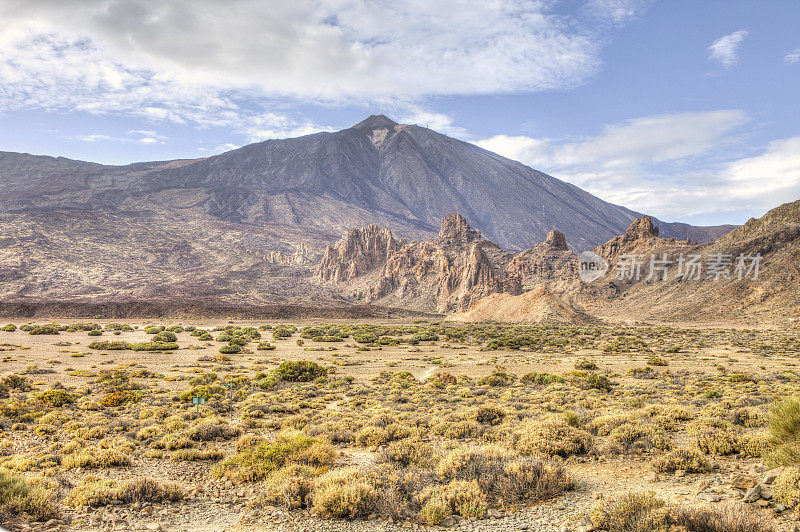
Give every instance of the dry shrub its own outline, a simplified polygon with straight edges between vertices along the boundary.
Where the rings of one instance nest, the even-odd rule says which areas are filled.
[[[436,472],[445,481],[459,480],[476,481],[492,501],[503,503],[515,503],[523,500],[538,501],[552,498],[572,488],[573,483],[562,467],[531,458],[522,457],[495,446],[485,446],[478,448],[453,450],[439,462]]]
[[[669,524],[668,510],[663,500],[657,498],[653,493],[630,493],[612,498],[592,510],[591,517],[591,522],[597,530],[603,530],[611,532],[653,532],[666,531]]]
[[[314,487],[314,478],[320,474],[321,469],[296,464],[292,464],[282,468],[271,475],[264,484],[264,501],[270,504],[282,504],[291,509],[307,507],[310,503],[310,495]]]
[[[768,414],[769,444],[773,447],[768,456],[768,461],[773,465],[794,465],[800,462],[800,397],[790,397],[775,402],[770,406]]]
[[[463,517],[479,519],[485,517],[487,510],[487,500],[477,481],[454,480],[443,486],[431,486],[422,491],[418,496],[418,500],[422,507],[420,511],[420,519],[429,524],[439,524],[448,516],[455,513]]]
[[[54,503],[55,495],[41,484],[27,480],[23,477],[4,470],[0,469],[0,526],[5,522],[4,516],[28,516],[38,521],[61,517]]]
[[[213,441],[218,439],[223,440],[228,440],[237,437],[241,434],[241,429],[237,427],[232,427],[230,424],[200,424],[191,428],[187,434],[189,438],[195,441]]]
[[[578,455],[587,453],[593,449],[594,443],[592,435],[587,431],[571,426],[563,420],[558,420],[549,422],[533,421],[528,421],[513,433],[516,440],[514,447],[518,452],[527,455],[539,454],[543,455],[567,457],[571,455]]]
[[[605,451],[613,454],[639,452],[647,452],[655,450],[661,450],[663,451],[672,449],[672,441],[661,426],[639,422],[633,422],[621,425],[613,429],[608,435],[605,445]]]
[[[787,467],[779,476],[776,480],[774,486],[774,498],[791,509],[800,506],[800,468],[796,467]]]
[[[712,469],[712,464],[705,456],[698,451],[693,449],[677,449],[653,461],[651,465],[654,470],[658,472],[673,472],[677,470],[684,470],[689,473],[709,473]]]
[[[142,502],[157,503],[165,501],[178,501],[184,497],[183,491],[177,486],[147,478],[132,480],[119,485],[112,481],[104,481],[95,477],[85,478],[82,483],[71,490],[67,502],[73,506],[104,506],[108,504]]]
[[[328,441],[313,438],[293,430],[280,432],[274,441],[264,441],[251,448],[242,451],[220,463],[214,470],[215,474],[228,477],[241,482],[251,482],[264,480],[274,471],[288,464],[295,463],[318,467],[331,465],[337,454]]]
[[[372,484],[362,476],[361,472],[356,468],[345,468],[331,471],[323,475],[317,480],[312,496],[313,507],[322,517],[334,517],[341,518],[346,517],[351,519],[368,515],[372,510],[376,497],[376,491]]]
[[[674,521],[676,525],[684,527],[690,532],[772,532],[773,528],[763,523],[761,519],[748,507],[743,505],[728,505],[721,509],[695,508],[682,509],[678,511]]]

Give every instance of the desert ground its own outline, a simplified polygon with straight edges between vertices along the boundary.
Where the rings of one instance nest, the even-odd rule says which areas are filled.
[[[537,325],[469,324],[408,320],[259,322],[59,320],[55,323],[10,320],[0,335],[0,524],[12,530],[392,530],[448,527],[473,530],[591,530],[780,531],[797,529],[800,486],[796,444],[786,427],[800,420],[798,403],[791,400],[800,383],[800,330],[797,326],[756,329],[654,325]]]

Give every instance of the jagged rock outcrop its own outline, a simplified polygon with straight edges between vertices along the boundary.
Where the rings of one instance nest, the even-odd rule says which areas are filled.
[[[565,251],[569,249],[567,244],[565,235],[558,230],[552,229],[548,234],[544,243],[548,245],[552,248],[556,250]]]
[[[326,248],[322,259],[316,270],[316,277],[323,281],[346,282],[385,264],[390,255],[404,243],[396,240],[389,229],[377,227],[374,223],[364,228],[348,230],[335,244]]]
[[[424,310],[448,311],[469,308],[475,301],[494,293],[520,294],[532,286],[543,283],[553,283],[560,288],[575,279],[576,257],[568,248],[563,234],[552,230],[549,240],[519,254],[504,250],[471,228],[464,217],[458,214],[450,214],[442,220],[440,230],[436,238],[422,242],[404,242],[391,247],[388,242],[369,246],[363,244],[363,233],[375,234],[378,229],[373,227],[348,231],[336,245],[328,248],[316,274],[317,281],[339,283],[357,298],[390,306],[397,305]]]

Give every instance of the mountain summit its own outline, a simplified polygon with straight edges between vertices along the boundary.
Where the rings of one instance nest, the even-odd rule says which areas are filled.
[[[308,245],[321,249],[348,228],[376,223],[388,227],[400,237],[425,238],[435,235],[442,217],[457,212],[477,231],[506,249],[526,249],[544,240],[551,228],[558,228],[575,249],[591,248],[624,231],[641,214],[606,202],[570,184],[473,145],[418,126],[398,124],[384,115],[372,115],[350,128],[333,133],[319,133],[292,139],[268,140],[204,159],[108,166],[57,158],[0,152],[0,193],[5,198],[0,212],[19,213],[76,210],[119,214],[166,209],[174,213],[268,229],[280,242],[297,244],[294,233],[304,234]],[[681,224],[666,224],[656,221],[664,236],[688,237],[709,242],[726,229],[697,229]]]

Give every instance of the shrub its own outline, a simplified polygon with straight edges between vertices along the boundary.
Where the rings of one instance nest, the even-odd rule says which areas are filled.
[[[314,380],[319,377],[327,377],[327,370],[314,362],[303,360],[298,361],[283,361],[276,370],[282,381],[297,382],[308,382]]]
[[[177,350],[179,346],[177,343],[151,342],[144,342],[140,343],[129,344],[129,348],[135,351],[158,351]]]
[[[591,523],[599,530],[604,530],[612,532],[651,532],[665,530],[669,523],[668,511],[663,500],[651,493],[629,493],[610,499],[600,506],[593,509],[591,513]]]
[[[526,455],[537,454],[566,457],[573,455],[585,454],[593,449],[593,438],[591,434],[584,430],[571,426],[564,421],[547,422],[531,421],[524,424],[513,433],[516,439],[514,448],[521,453]]]
[[[295,431],[288,431],[278,435],[275,441],[260,443],[254,447],[242,451],[224,461],[215,469],[215,473],[220,476],[227,476],[239,481],[251,482],[264,480],[274,471],[289,463],[295,463],[313,466],[326,466],[334,461],[336,454],[329,442],[301,434]]]
[[[129,390],[120,390],[122,391],[113,392],[104,396],[99,402],[104,406],[113,408],[131,403],[139,402],[140,396],[136,393]]]
[[[427,488],[420,493],[419,499],[423,504],[420,513],[420,518],[429,524],[440,524],[448,515],[455,513],[463,517],[477,519],[485,517],[487,509],[487,501],[477,481],[455,480],[443,486],[434,486]]]
[[[323,517],[348,518],[352,519],[365,516],[369,514],[376,499],[377,494],[374,486],[360,475],[358,470],[354,468],[343,468],[328,472],[318,479],[311,497],[314,509]]]
[[[741,449],[737,435],[733,434],[726,430],[714,429],[702,430],[697,436],[696,441],[697,447],[706,454],[723,455],[729,455],[738,453]]]
[[[774,484],[774,495],[775,499],[789,508],[795,508],[800,506],[800,468],[796,467],[787,467],[778,477]]]
[[[87,347],[90,349],[105,350],[122,350],[129,349],[128,343],[121,341],[96,341],[89,343]]]
[[[145,334],[150,334],[154,335],[159,333],[165,330],[165,326],[151,326],[144,329]]]
[[[599,369],[597,365],[594,361],[584,358],[575,363],[574,367],[576,370],[591,371]]]
[[[526,374],[521,378],[521,382],[525,384],[544,385],[549,385],[553,383],[561,383],[566,382],[564,378],[558,375],[544,372],[543,373],[531,372]]]
[[[508,386],[512,384],[516,377],[512,374],[507,373],[503,368],[499,368],[490,375],[482,377],[476,382],[480,385],[497,386]]]
[[[677,470],[684,470],[688,473],[707,473],[712,471],[712,464],[705,456],[696,450],[682,449],[676,449],[664,456],[653,461],[652,466],[655,471],[660,472],[673,472]]]
[[[550,499],[573,487],[573,483],[562,467],[550,464],[528,457],[522,457],[493,445],[484,447],[455,449],[442,458],[436,468],[437,474],[446,481],[457,480],[477,481],[482,491],[494,501],[505,504],[514,503],[526,500],[537,501]]]
[[[179,501],[184,497],[184,493],[178,486],[159,482],[150,478],[143,478],[129,481],[119,485],[112,481],[104,481],[91,476],[81,484],[72,489],[67,500],[68,503],[75,507],[86,506],[98,507],[116,503],[159,503],[165,501]]]
[[[157,342],[165,342],[163,343],[177,342],[177,335],[173,332],[167,331],[163,331],[156,334],[150,341]]]
[[[223,452],[216,448],[201,450],[192,448],[188,449],[182,449],[175,452],[171,455],[170,460],[175,461],[201,461],[212,460],[216,461],[221,459],[225,456]]]
[[[223,354],[236,354],[241,352],[242,350],[240,346],[238,345],[224,345],[219,348],[219,352]]]
[[[768,417],[769,443],[773,449],[768,456],[768,461],[775,465],[795,465],[800,463],[800,397],[788,397],[773,403],[769,408]]]
[[[735,506],[730,504],[721,509],[697,508],[684,508],[677,511],[674,521],[678,527],[683,527],[690,532],[773,532],[773,528],[765,523],[758,515],[753,513],[747,506],[741,505]]]
[[[22,477],[0,468],[0,525],[4,520],[4,516],[20,516],[27,515],[38,521],[61,517],[54,503],[55,495],[40,485],[26,480]]]
[[[583,371],[574,371],[569,374],[571,383],[575,386],[582,389],[596,389],[605,392],[611,391],[613,385],[610,380],[606,375],[601,375],[590,373]]]
[[[265,501],[271,504],[285,504],[289,509],[304,508],[310,505],[310,495],[314,487],[314,478],[319,475],[319,469],[301,465],[293,464],[284,467],[272,474],[264,483],[263,490]]]
[[[12,332],[16,331],[17,327],[13,324],[8,324],[0,328],[0,330],[7,332]]]
[[[93,330],[88,331],[87,335],[90,336],[101,336],[102,334],[102,330],[95,329]]]
[[[241,429],[237,427],[233,427],[227,424],[201,424],[191,428],[187,434],[189,438],[195,441],[212,441],[217,439],[228,440],[237,437],[241,434]]]
[[[49,324],[47,325],[40,325],[34,327],[28,331],[30,335],[55,335],[59,334],[60,326],[56,324]]]
[[[365,426],[360,430],[356,436],[356,441],[359,445],[367,447],[372,446],[378,446],[389,442],[391,438],[388,432],[382,428],[374,426]]]
[[[258,350],[275,350],[276,346],[267,342],[262,342],[258,344],[257,349]]]
[[[654,356],[654,357],[647,359],[647,364],[651,366],[658,366],[662,367],[664,366],[668,366],[668,361],[662,358]]]
[[[36,396],[36,400],[57,408],[65,405],[74,403],[76,398],[66,391],[61,389],[52,389],[41,393]]]

